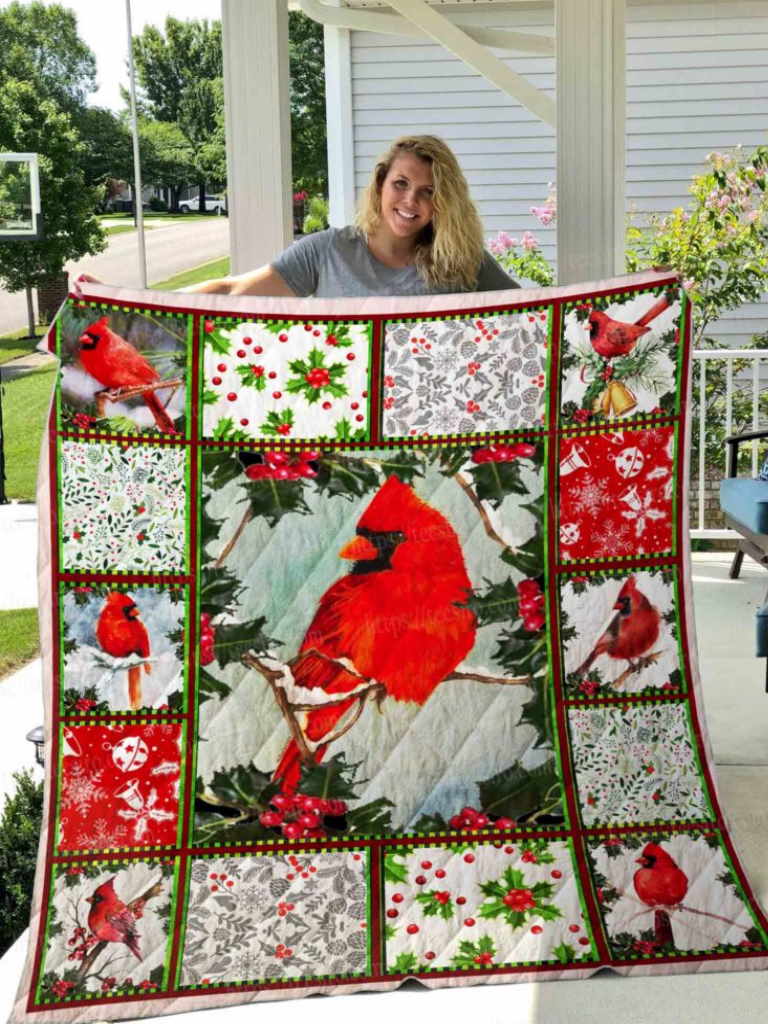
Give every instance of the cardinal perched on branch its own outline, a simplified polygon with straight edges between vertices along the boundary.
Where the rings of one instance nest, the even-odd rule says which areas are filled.
[[[150,646],[148,632],[144,625],[139,619],[139,608],[128,594],[120,592],[109,593],[96,625],[96,636],[101,649],[114,658],[124,658],[133,655],[143,658],[150,658]],[[132,710],[141,707],[141,666],[135,665],[128,668],[129,703]],[[146,673],[151,673],[151,666],[147,661],[143,666]]]
[[[160,379],[159,373],[138,351],[134,346],[109,328],[109,318],[105,316],[89,326],[79,338],[79,358],[84,369],[108,390],[137,389],[157,383]],[[174,424],[154,390],[145,390],[141,396],[150,410],[160,431],[165,433],[178,434]]]
[[[360,686],[361,678],[376,681],[390,698],[423,705],[438,684],[455,669],[475,643],[476,617],[465,605],[471,590],[458,537],[447,519],[395,476],[389,476],[358,521],[357,536],[338,553],[353,563],[349,572],[326,590],[299,650],[306,654],[294,668],[295,683],[302,688],[321,688],[329,695],[342,694]],[[314,744],[327,737],[356,699],[308,711],[303,734]],[[274,773],[286,792],[294,793],[300,776],[301,754],[295,739],[288,744]],[[324,755],[327,744],[319,744],[312,753],[318,763]],[[348,659],[356,673],[346,670],[337,659]]]
[[[668,853],[655,843],[647,843],[641,856],[635,861],[642,866],[635,872],[633,882],[636,893],[640,900],[650,908],[654,909],[654,924],[655,942],[658,947],[674,945],[674,939],[671,922],[667,909],[680,905],[688,890],[688,878]]]
[[[667,298],[662,297],[641,317],[634,323],[627,323],[613,319],[600,310],[592,310],[589,315],[589,330],[592,347],[599,355],[608,360],[626,355],[633,349],[638,339],[647,333],[650,329],[647,325],[667,308],[670,304]]]
[[[615,613],[589,655],[576,671],[578,675],[584,674],[600,654],[607,654],[610,658],[627,660],[632,668],[637,667],[632,663],[649,652],[659,637],[661,616],[659,612],[637,586],[635,577],[631,576],[624,583],[613,606]]]
[[[136,918],[140,916],[141,900],[127,906],[114,892],[114,877],[99,886],[91,896],[85,898],[91,905],[88,917],[88,926],[95,937],[104,942],[118,942],[125,943],[131,951],[139,960],[143,960],[139,947],[139,937],[136,927]]]

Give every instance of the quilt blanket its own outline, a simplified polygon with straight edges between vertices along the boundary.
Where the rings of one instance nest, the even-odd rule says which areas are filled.
[[[95,285],[65,304],[48,338],[61,361],[39,491],[43,527],[41,589],[46,672],[46,798],[29,951],[12,1024],[134,1018],[240,1002],[394,987],[410,976],[432,987],[584,977],[607,965],[624,974],[765,967],[768,932],[732,845],[718,802],[701,708],[692,622],[686,500],[690,375],[690,309],[674,276],[648,273],[576,287],[412,299],[282,300],[128,292]]]

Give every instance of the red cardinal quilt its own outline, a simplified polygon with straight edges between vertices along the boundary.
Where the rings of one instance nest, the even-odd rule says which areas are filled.
[[[134,1018],[242,1002],[393,987],[412,976],[431,987],[584,977],[607,965],[624,974],[765,967],[767,923],[738,862],[717,798],[701,707],[692,622],[686,488],[690,418],[690,310],[673,276],[648,273],[579,287],[411,299],[289,300],[137,293],[95,286],[65,304],[48,338],[61,363],[41,474],[42,598],[46,676],[46,800],[29,950],[12,1024]]]

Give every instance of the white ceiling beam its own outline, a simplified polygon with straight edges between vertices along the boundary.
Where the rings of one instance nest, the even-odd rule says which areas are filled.
[[[556,0],[557,187],[558,191],[557,242],[559,285],[610,277],[623,272],[625,219],[625,0]]]
[[[353,222],[355,208],[354,152],[351,71],[351,49],[349,29],[327,24],[323,26],[325,63],[328,176],[329,225],[340,228]],[[337,6],[342,0],[332,0]]]
[[[425,33],[419,26],[398,14],[327,5],[319,0],[293,0],[292,5],[302,10],[308,17],[328,27],[413,37],[422,37]],[[489,29],[466,25],[462,31],[477,43],[515,52],[553,55],[555,51],[554,39],[547,36],[503,30]]]
[[[546,123],[552,125],[556,124],[556,110],[554,101],[546,94],[529,83],[524,77],[513,71],[499,58],[469,36],[436,9],[428,5],[425,0],[389,0],[390,5],[424,32],[505,93],[511,96]]]
[[[259,0],[258,5],[237,0],[222,0],[222,22],[231,273],[241,273],[269,262],[292,241],[290,104],[289,99],[288,18],[286,0]]]

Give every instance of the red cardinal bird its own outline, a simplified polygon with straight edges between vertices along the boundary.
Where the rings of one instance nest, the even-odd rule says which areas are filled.
[[[125,943],[131,951],[139,960],[143,960],[139,947],[139,937],[136,927],[136,918],[129,906],[119,899],[114,890],[114,877],[99,886],[91,896],[85,898],[91,905],[88,917],[88,926],[95,937],[101,941]]]
[[[639,337],[647,333],[650,329],[647,325],[669,306],[669,301],[663,296],[634,324],[617,321],[600,310],[592,310],[589,315],[589,328],[591,344],[595,351],[606,360],[626,355],[632,350]]]
[[[79,338],[79,358],[85,370],[108,390],[139,387],[157,382],[160,378],[156,369],[128,342],[109,328],[106,315],[89,326]],[[149,391],[141,396],[151,412],[160,431],[174,434],[178,433],[171,419],[155,392]]]
[[[632,665],[632,660],[648,653],[659,637],[661,616],[659,612],[639,589],[634,576],[627,579],[620,590],[613,608],[616,612],[590,654],[576,671],[578,675],[584,674],[599,655],[606,654],[615,659],[625,659]]]
[[[340,551],[340,557],[354,561],[350,572],[327,589],[299,650],[313,650],[336,659],[347,658],[364,677],[378,681],[391,698],[423,705],[438,684],[455,669],[475,643],[476,617],[465,605],[471,590],[458,537],[447,519],[395,476],[389,476],[362,515],[356,528],[357,537]],[[361,680],[342,666],[310,654],[295,666],[294,677],[298,686],[323,689],[328,694],[344,693],[360,685]],[[308,712],[304,733],[314,743],[327,736],[356,699]],[[299,748],[293,739],[286,747],[275,773],[287,793],[295,792],[301,768]],[[321,744],[313,754],[319,763],[327,746]]]
[[[96,626],[96,637],[102,649],[113,657],[122,658],[134,655],[147,659],[150,655],[150,646],[148,633],[143,623],[138,619],[139,609],[131,597],[127,594],[120,592],[110,592],[107,597]],[[130,707],[133,711],[141,706],[141,666],[133,666],[128,669],[128,682]],[[146,673],[151,673],[151,665],[145,662],[144,669]]]
[[[688,891],[688,878],[668,853],[655,843],[647,843],[641,856],[635,861],[642,866],[635,872],[633,883],[636,892],[641,901],[650,907],[673,907],[681,903]]]

